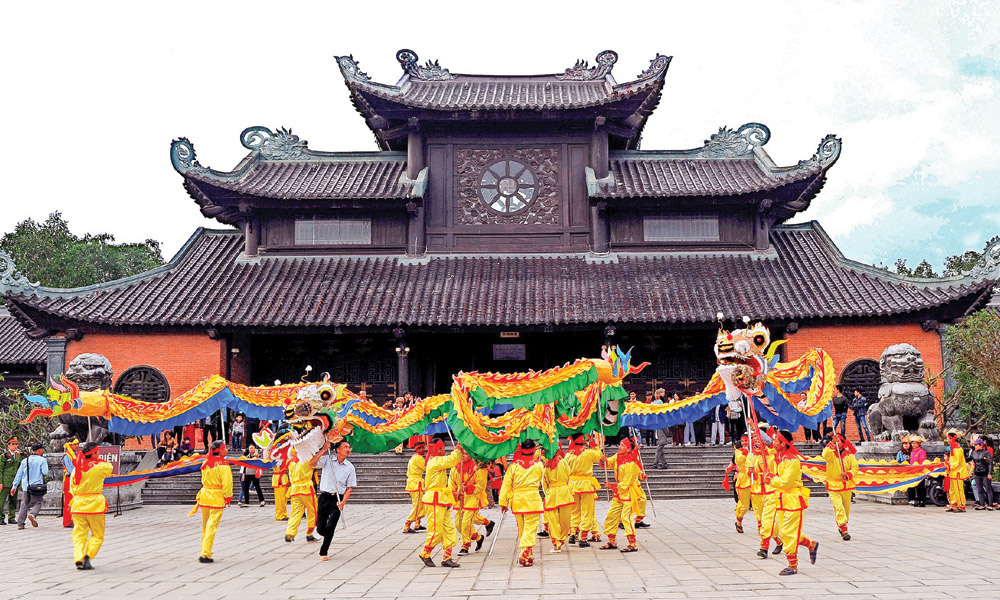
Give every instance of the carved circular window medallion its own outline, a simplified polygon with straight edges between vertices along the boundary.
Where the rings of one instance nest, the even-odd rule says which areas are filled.
[[[494,162],[487,166],[480,176],[479,185],[479,195],[481,200],[491,211],[506,215],[515,214],[525,210],[536,200],[538,189],[538,180],[536,174],[525,164],[517,160],[506,158]]]
[[[164,402],[170,399],[170,388],[166,377],[156,368],[143,365],[132,367],[123,372],[114,386],[114,393],[126,396],[138,400],[148,402]]]

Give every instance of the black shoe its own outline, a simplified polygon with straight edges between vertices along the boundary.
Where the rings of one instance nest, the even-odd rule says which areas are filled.
[[[462,548],[457,552],[458,556],[466,556],[469,554],[469,550],[464,548]]]
[[[485,539],[485,536],[481,536],[476,540],[475,544],[476,543],[475,551],[479,551],[482,547]]]
[[[435,567],[437,566],[432,559],[433,558],[427,557],[421,557],[422,562],[428,567]]]
[[[537,537],[549,538],[549,535],[548,531],[544,531],[544,530],[537,533]]]
[[[85,556],[83,560],[82,569],[83,570],[93,570],[93,566],[91,564],[89,556]]]
[[[311,535],[307,535],[306,540],[306,542],[315,542],[319,539]]]
[[[577,545],[581,548],[585,548],[590,546],[589,542],[586,541],[581,539]]]
[[[776,546],[772,551],[772,554],[776,555],[780,553],[782,553],[781,552],[783,548],[783,543],[779,540],[775,540],[777,545]]]
[[[285,535],[284,537],[284,541],[287,543],[289,543],[294,541],[294,538],[291,536]]]
[[[200,563],[213,563],[214,559],[202,556],[198,559]]]
[[[618,529],[624,529],[624,527],[623,523],[619,522],[618,527]]]
[[[456,568],[460,567],[460,564],[449,558],[449,559],[442,562],[440,566],[452,568]]]
[[[415,531],[426,531],[427,528],[425,526],[421,525],[417,527],[416,526]]]
[[[572,534],[568,537],[566,544],[573,544],[577,543],[577,539],[576,535]]]
[[[83,570],[83,563],[82,561],[79,561],[75,562],[75,567],[76,565],[77,570]]]
[[[638,528],[648,528],[652,526],[649,523],[642,521],[640,522],[635,523],[635,527]]]
[[[763,559],[767,559],[768,557],[768,551],[765,549],[761,548],[757,553],[758,556]]]
[[[491,535],[494,529],[496,523],[494,521],[490,521],[485,527],[485,534],[487,537]]]

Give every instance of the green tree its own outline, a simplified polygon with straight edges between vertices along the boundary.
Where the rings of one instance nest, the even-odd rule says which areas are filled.
[[[952,405],[966,422],[984,431],[1000,431],[1000,363],[997,359],[1000,354],[1000,316],[990,310],[981,310],[971,315],[960,323],[945,330],[944,339],[949,365],[956,383],[956,387],[950,400]]]
[[[911,268],[907,267],[905,259],[897,259],[895,263],[895,273],[911,277],[928,278],[934,278],[938,277],[931,264],[926,260],[921,261],[915,268]]]
[[[21,440],[23,450],[27,450],[32,442],[39,442],[47,445],[49,441],[48,434],[54,427],[52,420],[46,417],[38,418],[28,424],[20,424],[30,413],[32,409],[31,403],[26,399],[24,395],[45,395],[45,389],[42,384],[29,382],[23,389],[11,388],[0,390],[0,439],[6,441],[11,435],[17,435]]]
[[[14,229],[0,238],[0,248],[12,257],[19,271],[31,282],[39,281],[43,286],[62,288],[80,287],[113,280],[143,272],[164,264],[159,242],[149,239],[142,243],[130,243],[116,244],[114,236],[106,233],[80,237],[72,233],[67,222],[59,212],[53,212],[42,224],[30,218],[17,224]]]
[[[983,253],[970,250],[958,255],[948,256],[945,260],[944,276],[950,276],[959,275],[964,271],[970,270],[982,257]]]

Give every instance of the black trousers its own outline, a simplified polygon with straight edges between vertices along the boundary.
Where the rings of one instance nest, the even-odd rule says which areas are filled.
[[[241,493],[239,498],[239,502],[243,502],[245,500],[248,504],[250,500],[250,492],[251,486],[255,488],[259,502],[264,502],[264,498],[259,478],[249,475],[244,475],[244,479],[241,483]]]
[[[337,495],[326,492],[321,492],[318,499],[317,518],[317,532],[324,537],[318,554],[321,556],[327,556],[328,550],[333,538],[337,524],[341,516],[341,512],[337,504]]]

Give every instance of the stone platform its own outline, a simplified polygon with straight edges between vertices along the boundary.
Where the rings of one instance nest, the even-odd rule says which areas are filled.
[[[668,500],[654,503],[657,515],[648,515],[653,527],[640,531],[640,551],[632,554],[573,547],[558,555],[548,554],[547,541],[536,547],[536,567],[527,569],[516,566],[514,520],[505,518],[493,557],[483,551],[460,559],[460,569],[425,568],[416,556],[424,537],[399,533],[408,506],[395,504],[362,504],[359,496],[346,511],[346,528],[341,528],[331,549],[331,562],[319,563],[316,544],[306,544],[302,532],[295,544],[282,542],[284,523],[274,523],[272,508],[228,508],[224,514],[211,565],[198,564],[200,518],[186,518],[188,506],[153,506],[107,518],[107,540],[92,572],[74,570],[69,529],[60,528],[55,517],[41,517],[39,529],[0,527],[0,545],[6,550],[0,599],[105,598],[109,597],[304,600],[324,598],[425,598],[587,600],[697,598],[859,598],[904,599],[990,596],[1000,583],[996,570],[971,566],[970,543],[979,543],[988,557],[1000,532],[1000,512],[945,513],[940,509],[855,503],[850,543],[839,540],[828,499],[815,497],[806,515],[805,532],[821,542],[819,561],[812,566],[805,557],[798,576],[778,577],[785,561],[780,557],[756,558],[757,537],[751,531],[738,535],[732,525],[732,502],[726,499]],[[597,514],[603,519],[608,503],[600,501]],[[485,511],[488,518],[499,518],[496,509]],[[932,551],[920,540],[934,540]]]

